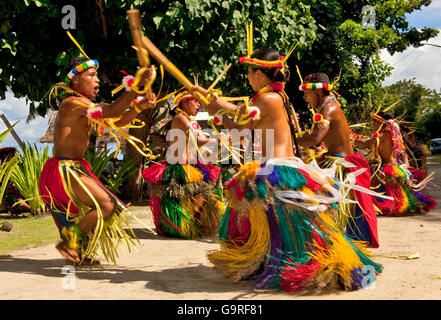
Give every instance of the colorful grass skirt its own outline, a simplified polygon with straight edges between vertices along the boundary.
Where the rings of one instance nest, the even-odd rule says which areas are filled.
[[[243,165],[238,173],[226,184],[225,195],[228,200],[228,206],[218,230],[220,249],[209,253],[208,258],[221,273],[237,282],[244,279],[253,279],[255,288],[270,289],[280,289],[291,293],[310,288],[336,288],[352,290],[369,285],[381,271],[382,267],[371,259],[365,248],[365,243],[353,241],[342,232],[332,217],[338,210],[338,203],[335,179],[317,175],[318,166],[309,172],[308,166],[299,159],[295,161],[288,160],[276,161],[268,171],[268,164],[261,166],[255,162]]]
[[[163,236],[190,239],[215,236],[219,222],[225,210],[225,206],[222,201],[222,190],[219,178],[220,168],[209,163],[193,165],[170,164],[163,162],[142,170],[142,174],[148,184],[148,192],[150,196],[149,204],[151,208],[154,222],[157,232]]]

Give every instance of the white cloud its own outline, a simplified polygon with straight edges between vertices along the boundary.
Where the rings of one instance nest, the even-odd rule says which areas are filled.
[[[0,101],[0,109],[4,114],[11,124],[15,123],[16,121],[20,121],[14,128],[14,129],[21,140],[28,143],[37,143],[38,139],[44,135],[47,127],[49,116],[43,118],[38,116],[33,120],[26,123],[26,119],[29,112],[29,107],[24,98],[16,99],[9,90],[5,94],[6,98]],[[17,143],[10,133],[0,144],[4,147],[10,146],[14,147],[18,147]],[[7,129],[3,121],[0,121],[0,133]],[[42,145],[38,143],[39,146]]]
[[[430,4],[428,8],[441,8],[441,0],[433,0],[431,4]]]
[[[380,55],[383,60],[394,67],[392,75],[383,82],[383,85],[389,85],[399,80],[415,78],[417,82],[429,88],[441,91],[441,47],[437,47],[425,45],[418,48],[411,47],[401,53],[397,53],[392,56],[385,50],[382,50]],[[436,37],[433,38],[426,42],[433,44],[441,45],[441,33]]]

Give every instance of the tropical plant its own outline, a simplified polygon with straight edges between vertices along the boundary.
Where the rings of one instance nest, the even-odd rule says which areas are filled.
[[[92,171],[98,179],[102,179],[101,178],[106,167],[108,163],[114,156],[114,152],[111,152],[106,149],[105,149],[100,153],[97,154],[96,152],[89,148],[86,152],[85,158],[89,163]]]
[[[90,149],[87,150],[85,158],[89,162],[92,171],[96,176],[103,184],[109,190],[116,194],[121,194],[121,186],[139,169],[134,166],[134,160],[127,160],[121,161],[121,165],[115,172],[110,174],[111,175],[106,174],[106,167],[111,160],[114,156],[114,151],[109,151],[106,147],[102,152],[97,154]]]
[[[15,167],[18,163],[18,158],[20,155],[19,153],[15,154],[12,158],[4,160],[2,163],[0,160],[0,184],[1,182],[0,189],[0,203],[1,203],[4,193],[9,181],[13,171]],[[9,133],[15,125],[17,121],[12,127],[0,134],[0,144]]]
[[[49,148],[47,145],[42,151],[37,148],[36,144],[23,144],[23,152],[18,159],[19,161],[13,170],[11,180],[15,185],[24,199],[30,206],[32,215],[40,215],[46,213],[45,205],[40,195],[39,188],[39,179],[44,165],[49,158]]]
[[[104,177],[105,186],[111,191],[117,195],[121,195],[122,191],[121,189],[123,185],[129,178],[131,176],[137,172],[138,168],[134,164],[134,160],[122,160],[120,166],[113,175],[111,175],[108,177]]]

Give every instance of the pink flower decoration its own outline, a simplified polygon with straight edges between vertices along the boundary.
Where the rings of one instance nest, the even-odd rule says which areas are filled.
[[[200,128],[199,124],[195,121],[193,122],[191,122],[190,125],[193,129],[194,130],[199,130]]]
[[[130,89],[133,84],[134,80],[134,76],[130,75],[128,75],[123,77],[123,82],[122,80],[123,85],[127,91],[130,90]]]

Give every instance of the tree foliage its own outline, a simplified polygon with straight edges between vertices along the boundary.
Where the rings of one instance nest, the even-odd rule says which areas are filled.
[[[389,111],[393,113],[393,116],[406,123],[412,128],[416,130],[416,135],[424,141],[433,138],[441,137],[441,132],[439,125],[441,118],[441,94],[437,93],[436,90],[430,89],[416,82],[415,78],[412,79],[402,80],[381,89],[372,96],[372,106],[374,110],[381,105],[382,109],[392,107]],[[365,118],[368,120],[370,115],[366,113]],[[370,108],[365,106],[366,111]]]
[[[229,63],[234,62],[232,67],[220,85],[225,93],[242,95],[250,93],[243,66],[237,64],[237,58],[246,53],[246,40],[245,23],[252,20],[255,27],[254,47],[274,47],[284,54],[292,44],[299,44],[290,60],[292,79],[287,88],[288,93],[294,100],[296,105],[302,105],[301,93],[297,90],[299,82],[292,67],[297,64],[303,74],[320,71],[328,73],[332,79],[342,71],[339,88],[344,106],[359,104],[380,87],[381,82],[390,74],[391,68],[381,61],[378,54],[381,49],[387,49],[391,54],[402,51],[436,35],[438,30],[427,28],[419,30],[409,27],[405,15],[430,4],[432,0],[330,0],[326,1],[310,0],[303,1],[289,0],[256,1],[246,0],[182,0],[178,1],[156,0],[100,0],[92,2],[74,0],[67,2],[76,8],[76,30],[71,31],[89,56],[99,60],[103,87],[97,99],[111,101],[110,91],[121,81],[120,69],[133,73],[137,65],[125,11],[134,8],[140,9],[145,33],[171,61],[189,77],[193,74],[198,76],[201,83],[211,83]],[[63,80],[65,73],[63,67],[70,57],[81,55],[61,26],[63,6],[68,3],[50,0],[0,0],[0,58],[2,62],[0,76],[0,97],[4,98],[5,90],[10,87],[16,97],[26,97],[30,103],[30,114],[45,115],[49,104],[40,101],[53,83]],[[365,29],[362,24],[362,8],[367,5],[376,6],[375,29]],[[173,90],[180,86],[171,76],[166,76],[165,85],[166,90]]]
[[[379,58],[380,50],[385,49],[391,54],[403,51],[410,46],[418,46],[421,42],[437,35],[438,30],[424,27],[421,31],[409,26],[405,15],[430,4],[432,0],[330,0],[328,1],[312,1],[311,8],[311,13],[317,24],[317,40],[312,46],[310,51],[306,52],[299,64],[303,76],[309,73],[320,72],[326,72],[333,79],[338,76],[341,69],[341,78],[338,84],[338,91],[342,96],[341,103],[348,113],[356,113],[364,104],[368,103],[369,96],[381,87],[381,82],[389,76],[392,68]],[[363,17],[362,12],[363,6],[375,6],[375,30],[363,27]],[[301,94],[294,92],[297,102],[301,101]]]
[[[90,2],[72,0],[68,2],[76,8],[76,30],[70,30],[90,58],[96,58],[100,63],[99,73],[104,83],[98,98],[103,101],[112,99],[109,93],[121,80],[120,69],[133,73],[138,66],[126,16],[126,10],[134,8],[140,9],[145,33],[171,61],[189,77],[193,74],[198,75],[201,82],[212,82],[230,62],[236,62],[238,57],[246,54],[246,40],[245,23],[253,19],[255,27],[255,47],[268,46],[277,48],[285,53],[293,43],[299,43],[298,55],[314,42],[316,27],[308,6],[294,0],[265,1],[199,0],[169,1],[109,0]],[[30,1],[0,0],[0,30],[2,50],[0,56],[2,63],[0,77],[0,92],[2,99],[8,86],[16,97],[26,97],[30,103],[30,114],[44,115],[48,108],[47,101],[40,102],[52,84],[63,80],[66,73],[62,68],[71,57],[80,55],[79,51],[67,36],[61,25],[63,4],[52,0]],[[245,94],[246,76],[242,67],[235,63],[222,84],[224,91]],[[165,81],[165,89],[173,90],[181,86],[168,75]]]

